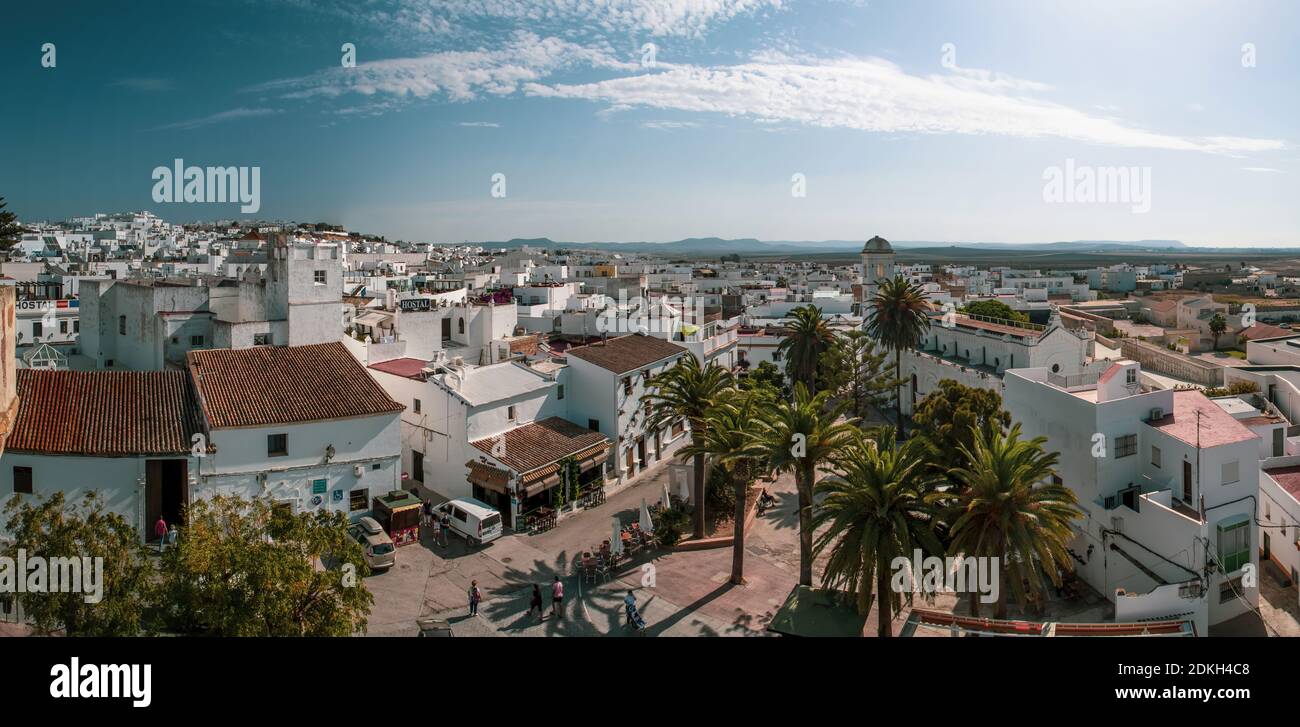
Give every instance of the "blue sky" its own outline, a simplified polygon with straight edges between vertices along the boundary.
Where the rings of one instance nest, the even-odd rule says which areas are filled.
[[[664,240],[711,235],[786,240],[863,239],[877,233],[896,240],[1180,239],[1193,245],[1300,245],[1300,3],[1175,0],[1065,2],[781,0],[385,0],[304,2],[30,3],[8,10],[0,60],[8,87],[0,127],[0,195],[26,220],[145,208],[174,221],[241,217],[235,204],[155,204],[151,170],[181,157],[187,164],[261,167],[261,219],[330,220],[393,238],[450,242],[548,236],[558,240]],[[1135,215],[1130,204],[1050,204],[1044,201],[1044,171],[1073,159],[1076,166],[1150,168],[1150,212]],[[43,43],[56,45],[56,67],[41,67]],[[341,65],[343,43],[356,45],[356,68]],[[492,174],[506,177],[506,197],[492,197]],[[794,174],[806,179],[806,196],[791,195]],[[655,44],[654,65],[642,63],[646,43]],[[1242,65],[1247,43],[1254,49],[1254,66]]]

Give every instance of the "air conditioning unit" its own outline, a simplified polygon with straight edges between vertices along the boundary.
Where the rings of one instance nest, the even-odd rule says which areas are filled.
[[[356,464],[353,469],[354,475],[359,478],[363,476],[364,472],[364,465]]]
[[[1149,421],[1157,421],[1164,418],[1165,413],[1163,409],[1158,407],[1156,408],[1152,408],[1149,413]]]

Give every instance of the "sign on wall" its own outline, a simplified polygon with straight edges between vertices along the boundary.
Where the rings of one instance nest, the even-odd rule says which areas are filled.
[[[432,298],[413,298],[411,299],[404,299],[399,301],[400,309],[404,312],[409,312],[428,311],[432,309]]]

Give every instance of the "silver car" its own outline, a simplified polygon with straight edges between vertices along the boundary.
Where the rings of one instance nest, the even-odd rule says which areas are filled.
[[[374,518],[367,516],[361,518],[354,524],[349,527],[349,534],[362,545],[366,562],[372,571],[377,570],[386,570],[395,564],[395,546],[391,538]]]

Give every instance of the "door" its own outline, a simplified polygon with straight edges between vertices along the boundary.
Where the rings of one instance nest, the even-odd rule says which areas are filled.
[[[423,484],[424,460],[423,453],[416,451],[412,451],[412,471],[410,474],[412,480]]]
[[[146,460],[146,514],[145,533],[148,540],[156,538],[154,527],[160,516],[168,526],[184,524],[184,511],[188,501],[188,461],[183,459]]]
[[[634,450],[630,447],[625,450],[625,468],[629,475],[632,474],[634,466]]]
[[[641,464],[641,468],[643,469],[647,466],[646,445],[644,437],[639,437],[637,440],[637,452],[639,460]]]
[[[1281,427],[1273,429],[1273,449],[1272,453],[1274,457],[1283,456],[1284,450],[1285,430]]]
[[[1183,500],[1190,505],[1192,502],[1193,493],[1192,492],[1192,466],[1189,461],[1183,460]]]
[[[1260,560],[1267,560],[1270,556],[1271,551],[1270,548],[1270,534],[1266,529],[1262,536],[1262,551],[1260,555]]]
[[[448,316],[441,319],[441,338],[444,348],[451,337],[451,320]]]

